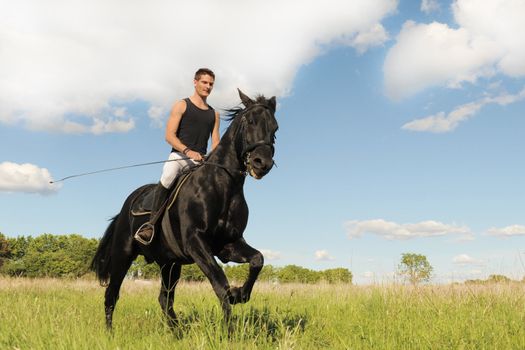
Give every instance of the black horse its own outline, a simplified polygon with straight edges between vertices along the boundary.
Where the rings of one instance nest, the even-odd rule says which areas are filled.
[[[239,95],[245,108],[236,108],[229,111],[230,124],[217,147],[201,165],[194,168],[181,186],[172,192],[170,198],[172,202],[165,210],[161,226],[156,228],[155,238],[149,246],[143,246],[133,239],[134,231],[148,220],[148,215],[139,215],[131,213],[134,205],[142,200],[145,194],[153,189],[154,185],[146,185],[134,191],[126,200],[119,214],[114,217],[101,240],[91,265],[103,285],[107,285],[105,296],[105,314],[107,327],[112,328],[112,317],[122,282],[131,264],[139,254],[143,254],[148,262],[155,262],[160,266],[162,279],[159,300],[162,309],[172,326],[176,325],[176,317],[173,307],[175,287],[181,274],[181,265],[196,263],[209,280],[221,304],[226,321],[230,319],[231,304],[244,303],[249,300],[253,286],[264,263],[263,254],[246,243],[243,236],[248,217],[248,208],[243,191],[246,174],[259,180],[273,168],[274,142],[278,125],[274,115],[276,107],[276,99],[260,96],[253,100],[239,91]],[[242,287],[231,287],[222,269],[213,257],[217,257],[223,262],[249,263],[249,275]]]

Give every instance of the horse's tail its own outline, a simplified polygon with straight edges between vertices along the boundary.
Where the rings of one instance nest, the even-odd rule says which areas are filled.
[[[114,232],[119,213],[114,217],[113,217],[102,238],[90,266],[91,270],[95,272],[99,280],[101,285],[106,286],[108,283],[110,275],[111,261],[111,250]]]

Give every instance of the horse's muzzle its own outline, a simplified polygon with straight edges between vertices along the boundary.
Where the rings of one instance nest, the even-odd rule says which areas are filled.
[[[263,147],[259,147],[249,154],[247,158],[247,171],[252,177],[256,179],[260,179],[266,175],[273,168],[274,162],[270,148],[262,146]]]

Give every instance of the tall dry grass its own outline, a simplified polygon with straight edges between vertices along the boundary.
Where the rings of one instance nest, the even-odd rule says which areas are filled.
[[[220,308],[209,283],[179,283],[175,305],[181,324],[174,332],[166,326],[157,299],[160,281],[125,281],[114,317],[115,331],[111,334],[104,329],[103,302],[104,289],[94,280],[24,279],[0,278],[0,349],[267,349],[525,349],[525,288],[523,284],[502,284],[478,286],[453,285],[413,287],[394,285],[360,286],[344,285],[291,285],[257,284],[249,304],[234,306],[234,331],[229,333],[223,323]]]

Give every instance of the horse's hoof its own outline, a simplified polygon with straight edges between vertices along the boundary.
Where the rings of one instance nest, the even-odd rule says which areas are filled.
[[[229,300],[230,304],[234,304],[241,303],[242,301],[242,289],[238,287],[231,287],[229,290]]]

